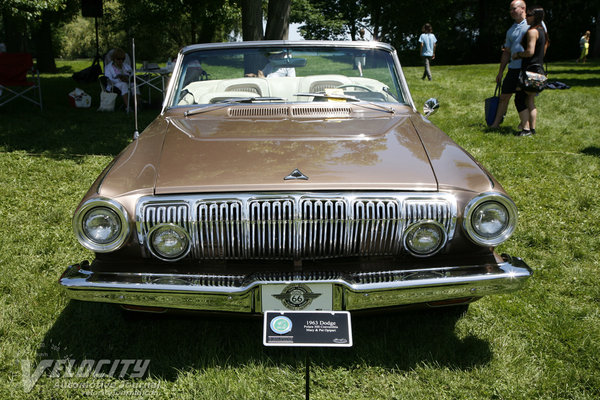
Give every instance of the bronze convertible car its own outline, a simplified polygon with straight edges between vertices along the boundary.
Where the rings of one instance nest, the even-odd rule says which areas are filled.
[[[518,290],[533,272],[520,258],[497,254],[493,249],[511,236],[517,223],[517,208],[497,181],[472,157],[416,110],[394,49],[387,44],[368,42],[267,41],[194,45],[180,50],[160,115],[100,175],[74,213],[73,227],[79,243],[96,253],[94,262],[85,261],[68,267],[59,281],[73,299],[114,303],[138,310],[180,309],[256,313],[272,310],[370,310],[411,305],[427,306],[464,305],[483,296]],[[438,104],[431,100],[429,111]]]

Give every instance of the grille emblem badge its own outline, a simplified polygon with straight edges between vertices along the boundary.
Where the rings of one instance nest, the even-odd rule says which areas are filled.
[[[298,170],[300,169],[294,169],[296,170],[292,171],[289,175],[284,178],[284,180],[306,180],[310,179]]]
[[[279,294],[271,295],[282,302],[285,307],[291,310],[302,310],[311,304],[313,300],[322,295],[319,293],[315,293],[306,285],[298,283],[299,284],[290,284]]]

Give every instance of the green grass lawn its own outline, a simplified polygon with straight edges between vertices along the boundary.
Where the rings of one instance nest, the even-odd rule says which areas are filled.
[[[65,399],[87,398],[304,399],[304,362],[307,351],[312,361],[312,399],[600,399],[600,124],[600,64],[550,63],[550,78],[573,86],[568,90],[548,90],[539,95],[537,136],[521,138],[512,135],[519,123],[512,102],[501,131],[486,132],[483,114],[483,100],[493,94],[497,65],[432,66],[433,82],[421,81],[422,67],[404,68],[418,108],[429,97],[438,97],[442,107],[431,119],[491,171],[513,197],[520,210],[518,230],[498,251],[524,258],[536,273],[521,292],[485,298],[471,305],[468,313],[460,319],[439,313],[411,312],[353,318],[354,347],[347,349],[278,349],[262,347],[261,320],[242,318],[182,317],[130,320],[110,305],[69,301],[56,282],[67,265],[93,257],[77,243],[70,228],[71,213],[99,172],[131,139],[134,128],[133,113],[97,113],[99,84],[77,85],[69,76],[91,61],[59,62],[60,73],[42,76],[44,111],[21,101],[0,108],[0,399],[24,398]],[[141,380],[102,378],[54,378],[45,374],[28,394],[23,390],[22,364],[28,361],[33,369],[42,359],[68,359],[80,362],[85,359],[100,360],[150,359],[148,374]],[[92,109],[70,109],[66,94],[78,86],[94,96]],[[140,128],[146,126],[158,113],[157,108],[141,111]]]

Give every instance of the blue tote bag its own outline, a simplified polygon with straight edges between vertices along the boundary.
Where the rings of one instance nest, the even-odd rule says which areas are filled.
[[[498,107],[499,102],[500,84],[498,84],[494,92],[494,96],[489,98],[485,98],[485,119],[488,126],[492,125],[495,119]]]

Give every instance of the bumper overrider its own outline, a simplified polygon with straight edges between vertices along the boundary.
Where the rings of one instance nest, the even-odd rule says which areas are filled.
[[[295,287],[300,290],[311,285],[318,284],[330,287],[331,303],[332,310],[364,310],[426,303],[436,303],[458,299],[474,299],[488,295],[506,293],[518,290],[532,274],[532,270],[520,258],[502,255],[503,262],[492,264],[457,266],[412,270],[395,270],[375,272],[341,273],[336,272],[272,273],[245,275],[161,274],[151,273],[91,272],[88,262],[72,265],[64,272],[59,281],[72,299],[137,306],[224,312],[259,313],[273,307],[273,299],[263,302],[262,296],[266,296],[265,287]],[[301,309],[310,302],[311,294],[303,296],[308,300],[299,305],[286,303],[284,292],[272,296],[281,300],[281,309]]]

